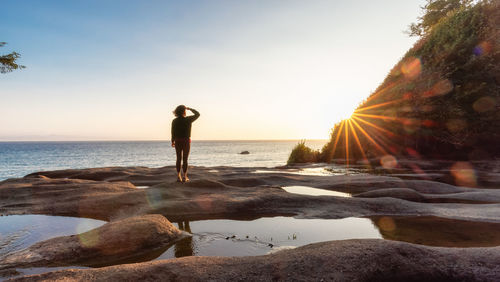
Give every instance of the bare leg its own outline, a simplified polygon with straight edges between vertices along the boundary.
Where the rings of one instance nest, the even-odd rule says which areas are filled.
[[[177,180],[178,182],[182,181],[181,172],[181,162],[183,153],[182,143],[180,142],[175,142],[176,158],[176,162]]]
[[[189,181],[189,179],[187,175],[188,169],[188,158],[190,150],[190,145],[189,141],[187,142],[186,142],[184,147],[183,150],[183,164],[184,180],[185,182]]]

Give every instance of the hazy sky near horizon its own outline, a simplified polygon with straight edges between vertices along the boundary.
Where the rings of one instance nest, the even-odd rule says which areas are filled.
[[[27,69],[0,75],[0,140],[169,140],[172,111],[179,103],[201,111],[201,117],[193,126],[193,139],[327,139],[333,125],[347,115],[381,83],[391,68],[416,41],[402,32],[419,16],[425,0],[337,1],[262,0],[250,1],[142,1],[108,0],[68,1],[3,0],[0,21],[0,42],[5,41],[9,44],[0,49],[0,54],[16,51],[22,55],[20,63],[26,65]]]

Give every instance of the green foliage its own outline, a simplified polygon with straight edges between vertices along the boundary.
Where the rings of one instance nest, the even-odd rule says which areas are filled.
[[[287,162],[287,164],[316,162],[318,161],[319,151],[315,150],[313,150],[305,145],[305,140],[302,140],[294,147],[291,153]]]
[[[422,30],[422,37],[403,57],[394,67],[377,90],[356,109],[366,116],[357,116],[372,124],[367,124],[355,119],[372,139],[357,131],[360,143],[367,158],[384,154],[409,154],[441,158],[468,158],[481,155],[491,157],[500,156],[500,110],[500,44],[498,40],[498,28],[500,24],[500,1],[482,0],[473,5],[468,1],[445,1],[451,6],[428,6],[429,9],[449,9],[439,20],[426,19],[425,23],[427,28]],[[333,159],[346,157],[345,130],[337,124],[332,131],[330,142],[323,149],[320,156],[321,161],[329,161]],[[348,158],[359,159],[364,157],[353,140],[353,134],[349,133],[349,151]],[[365,115],[385,117],[385,119],[370,118]],[[413,69],[414,73],[408,76],[408,69]],[[382,150],[375,145],[373,140],[380,144]],[[437,13],[433,13],[433,19],[437,18]],[[357,127],[351,121],[352,129]],[[427,4],[436,3],[440,1],[431,1]]]
[[[419,18],[419,22],[410,24],[408,32],[410,36],[421,36],[429,32],[431,28],[435,25],[441,20],[447,16],[453,13],[457,10],[461,8],[469,6],[472,2],[472,0],[427,0],[427,4],[422,8],[423,12],[423,16]]]
[[[335,146],[335,142],[337,139],[337,134],[339,134],[341,123],[340,121],[339,123],[335,124],[330,133],[330,139],[322,148],[320,153],[318,157],[318,160],[322,162],[331,162],[332,159],[339,155],[340,150],[336,150]],[[337,153],[336,155],[334,154]]]
[[[25,68],[25,66],[17,64],[16,61],[20,58],[20,54],[16,52],[12,52],[12,53],[5,55],[0,55],[0,73],[5,73],[10,72],[17,69],[21,69]],[[3,47],[6,43],[4,42],[0,42],[0,47]]]

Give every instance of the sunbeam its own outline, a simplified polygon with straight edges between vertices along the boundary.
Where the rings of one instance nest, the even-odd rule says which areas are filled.
[[[384,132],[389,135],[391,136],[395,136],[396,134],[388,130],[376,125],[361,118],[356,116],[353,116],[352,118],[376,129],[380,131]]]
[[[348,123],[352,131],[353,135],[354,138],[362,155],[365,162],[365,163],[369,163],[363,148],[357,135],[356,131],[353,126],[351,122],[351,120],[349,120]]]
[[[342,120],[340,127],[340,128],[337,133],[333,147],[333,149],[330,154],[329,156],[329,160],[331,160],[333,158],[335,151],[336,153],[336,148],[341,135],[342,130],[345,123],[345,120]]]
[[[376,148],[382,152],[383,154],[387,154],[387,151],[378,144],[363,128],[353,119],[352,120],[352,121],[357,128],[374,144]]]
[[[385,106],[399,102],[403,101],[405,99],[398,99],[396,100],[390,101],[382,103],[381,103],[374,105],[365,107],[355,110],[354,114],[361,112],[361,111],[365,111],[371,109],[377,108]]]
[[[349,134],[348,125],[345,125],[345,153],[346,163],[348,167],[349,165]],[[346,121],[349,122],[349,120]]]
[[[396,117],[391,117],[379,115],[366,114],[354,113],[353,116],[360,116],[372,118],[378,119],[389,120],[403,120],[403,119]]]

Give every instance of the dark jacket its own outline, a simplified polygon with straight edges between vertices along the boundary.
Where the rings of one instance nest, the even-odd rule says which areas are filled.
[[[192,122],[193,122],[200,117],[200,116],[199,112],[191,108],[190,110],[194,113],[194,115],[185,117],[181,116],[177,117],[172,121],[171,134],[171,141],[174,142],[176,138],[177,139],[186,139],[191,137],[191,128]]]

